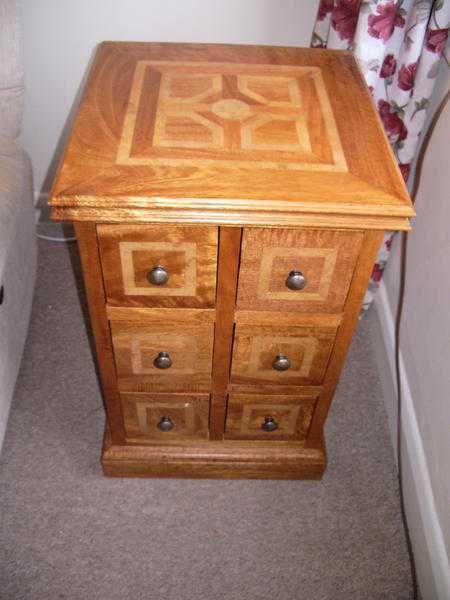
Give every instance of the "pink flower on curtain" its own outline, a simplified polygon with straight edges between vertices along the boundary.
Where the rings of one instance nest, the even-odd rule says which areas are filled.
[[[392,1],[383,5],[379,5],[376,10],[378,14],[370,14],[368,17],[368,34],[377,39],[382,39],[385,44],[388,41],[394,31],[394,27],[403,27],[405,24],[405,20],[402,15],[402,11],[399,7],[397,2]]]
[[[393,238],[394,237],[389,237],[391,238],[386,239],[384,243],[387,250],[390,251],[392,246]]]
[[[384,265],[382,265],[378,263],[377,262],[374,266],[372,273],[372,280],[377,283],[378,282],[382,279],[384,269]]]
[[[391,140],[395,140],[397,142],[404,140],[407,136],[407,130],[402,120],[396,112],[392,112],[390,103],[385,100],[380,99],[378,102],[378,110],[387,134]]]
[[[352,50],[358,61],[369,90],[372,95],[404,180],[408,181],[415,153],[419,144],[439,66],[449,33],[450,13],[450,0],[334,0],[334,7],[331,11],[331,1],[322,0],[321,20],[317,19],[313,32],[312,45],[337,49]],[[387,232],[377,258],[372,280],[367,291],[364,306],[368,308],[373,298],[388,258],[394,233]]]
[[[406,183],[407,182],[409,177],[411,165],[409,164],[399,164],[399,168]],[[390,245],[389,248],[390,250]]]
[[[434,53],[441,54],[446,45],[448,34],[448,29],[429,29],[427,32],[425,42],[426,48],[430,51]]]
[[[403,90],[407,91],[411,90],[413,86],[417,68],[418,63],[416,62],[408,65],[403,65],[400,70],[398,74],[398,87]]]
[[[397,62],[393,54],[388,54],[384,59],[380,72],[380,78],[386,78],[390,77],[395,73]]]
[[[333,10],[334,4],[333,0],[321,0],[318,11],[317,20],[322,21],[326,18],[327,14],[331,12]]]
[[[332,27],[338,33],[340,40],[347,40],[351,41],[353,38],[358,19],[361,0],[337,0],[337,4],[332,13],[331,19]]]

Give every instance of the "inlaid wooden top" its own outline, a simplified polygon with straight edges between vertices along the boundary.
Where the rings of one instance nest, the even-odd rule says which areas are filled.
[[[282,223],[304,218],[326,220],[330,215],[368,227],[381,222],[380,227],[406,228],[406,217],[414,215],[405,186],[353,56],[348,52],[276,47],[106,42],[100,45],[51,196],[54,218],[109,220],[176,220],[259,224]]]

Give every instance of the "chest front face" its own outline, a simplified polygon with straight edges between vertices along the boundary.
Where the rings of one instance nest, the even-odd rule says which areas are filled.
[[[385,228],[405,228],[413,210],[354,61],[350,54],[286,48],[193,45],[108,43],[100,46],[52,194],[53,217],[75,220],[108,419],[108,430],[102,459],[106,474],[232,477],[320,477],[325,467],[323,426],[350,340],[375,256]]]

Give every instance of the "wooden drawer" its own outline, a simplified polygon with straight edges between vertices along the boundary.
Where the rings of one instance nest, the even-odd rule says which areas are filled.
[[[189,308],[212,307],[215,303],[217,250],[217,241],[218,235],[216,227],[191,227],[155,225],[110,225],[100,224],[97,229],[104,281],[108,304],[115,306],[160,307],[184,307]],[[155,267],[162,267],[159,284],[152,282]],[[161,283],[161,274],[163,279],[168,276],[167,282]]]
[[[282,326],[261,326],[243,325],[238,323],[236,327],[233,348],[231,379],[232,383],[257,384],[316,385],[322,383],[328,363],[336,334],[336,328],[332,327]],[[286,370],[277,370],[282,368]]]
[[[119,389],[123,391],[149,392],[162,391],[210,391],[211,378],[213,337],[214,326],[213,322],[202,324],[159,320],[149,321],[112,321],[110,324]]]
[[[208,438],[209,400],[209,394],[157,394],[121,393],[121,400],[127,441],[136,443],[155,442],[165,443],[204,439]]]
[[[296,396],[286,395],[242,394],[236,393],[230,394],[228,401],[225,434],[225,439],[256,440],[301,441],[305,439],[308,432],[319,391],[318,390],[300,390]]]
[[[337,313],[342,311],[363,239],[363,231],[321,230],[259,229],[244,229],[239,279],[237,305],[239,309]],[[288,276],[293,271],[300,271],[306,279],[306,285],[301,289],[294,290],[288,288]]]

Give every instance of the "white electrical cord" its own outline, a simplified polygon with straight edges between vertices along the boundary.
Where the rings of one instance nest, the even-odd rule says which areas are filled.
[[[53,242],[60,242],[65,243],[70,242],[74,242],[76,241],[76,237],[59,238],[36,233],[36,236],[40,239]]]

